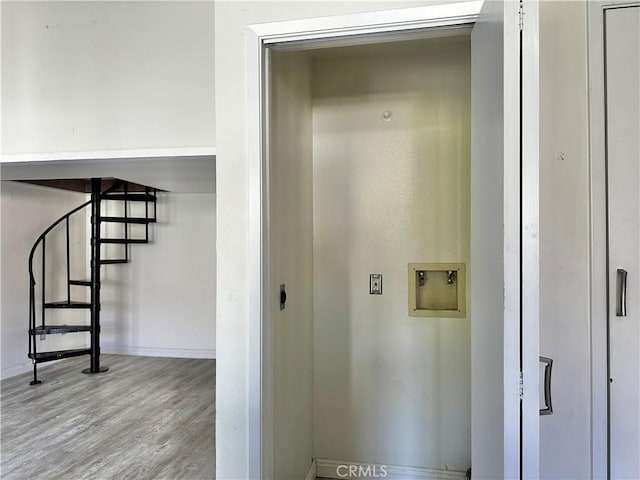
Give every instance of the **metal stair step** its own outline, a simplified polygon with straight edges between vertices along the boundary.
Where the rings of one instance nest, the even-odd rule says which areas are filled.
[[[71,285],[80,286],[85,286],[90,287],[91,285],[91,281],[89,280],[69,280],[69,284]]]
[[[78,333],[76,332],[87,332],[91,331],[91,325],[45,325],[44,327],[40,326],[36,327],[35,330],[30,330],[30,334],[34,335],[51,334]]]
[[[137,224],[144,224],[157,222],[155,218],[135,217],[123,217],[105,216],[100,217],[101,221],[106,222],[116,223]]]
[[[91,303],[85,302],[72,301],[62,300],[63,301],[50,302],[46,302],[44,305],[45,308],[50,308],[71,309],[91,309]]]
[[[72,350],[66,350],[43,352],[39,352],[35,354],[32,353],[27,356],[36,361],[36,363],[40,363],[78,356],[86,355],[91,353],[91,349],[74,349]]]
[[[132,193],[125,194],[121,193],[112,193],[110,194],[102,194],[101,197],[102,200],[127,201],[137,201],[152,202],[156,202],[156,196],[148,194]]]
[[[104,264],[102,265],[109,264],[121,264],[128,263],[128,260],[126,259],[103,259],[105,260],[100,260],[100,264]]]
[[[105,244],[146,244],[150,242],[145,239],[133,239],[113,238],[104,238],[100,239],[100,243]]]

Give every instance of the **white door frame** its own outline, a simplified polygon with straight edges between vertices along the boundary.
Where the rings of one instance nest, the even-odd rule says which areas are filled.
[[[272,429],[270,344],[271,346],[269,290],[269,191],[268,124],[266,115],[268,111],[268,80],[267,69],[270,47],[299,49],[306,48],[302,42],[330,44],[360,44],[382,36],[417,33],[429,28],[441,27],[470,26],[474,24],[481,10],[483,1],[469,2],[279,22],[254,25],[246,27],[246,63],[248,112],[248,189],[249,195],[248,270],[255,273],[249,276],[249,349],[248,353],[249,371],[248,387],[249,413],[249,478],[268,479],[272,471]],[[524,182],[523,205],[537,205],[537,174]],[[514,388],[505,404],[505,420],[521,416],[517,405],[518,391]],[[505,352],[504,364],[515,369],[520,362],[518,349],[510,349]],[[520,477],[519,471],[512,471],[514,465],[519,465],[519,459],[505,459],[505,468],[512,470],[504,473],[510,478]],[[530,322],[523,335],[538,338],[538,323]],[[537,237],[537,219],[526,227]],[[521,342],[519,336],[510,340],[512,345]],[[538,391],[534,392],[536,419]],[[505,335],[515,333],[510,329],[505,331]],[[519,283],[520,279],[513,278],[513,283]],[[511,449],[511,454],[520,455]]]
[[[608,478],[608,373],[607,304],[608,293],[607,250],[607,224],[606,125],[604,30],[604,15],[606,10],[630,6],[640,6],[640,3],[620,0],[593,0],[588,3],[589,117],[590,139],[590,208],[591,212],[590,245],[591,353],[591,426],[592,478]]]

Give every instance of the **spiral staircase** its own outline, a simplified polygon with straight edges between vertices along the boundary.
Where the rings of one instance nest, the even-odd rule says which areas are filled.
[[[100,365],[101,266],[109,264],[127,264],[130,260],[130,245],[150,243],[149,224],[156,222],[157,189],[115,178],[90,178],[92,179],[30,180],[24,182],[90,194],[90,199],[67,213],[50,225],[36,240],[30,252],[28,263],[29,279],[29,345],[28,356],[33,364],[33,379],[29,384],[34,385],[42,383],[38,378],[37,366],[41,363],[85,355],[90,356],[90,365],[82,372],[93,374],[106,371],[107,367]],[[90,274],[88,279],[71,278],[72,247],[70,225],[70,218],[77,214],[85,214],[90,208]],[[51,276],[49,270],[53,262],[47,262],[47,239],[62,233],[66,236],[66,257],[64,263],[58,258],[54,266],[64,265],[66,273],[55,278],[63,277],[65,282],[64,289],[47,287],[46,280]],[[38,339],[45,340],[47,335],[73,334],[88,333],[90,337],[87,348],[80,348],[49,351],[38,351]],[[61,324],[59,318],[51,319],[50,310],[68,310],[84,309],[90,313],[90,321]],[[121,255],[115,258],[104,254],[103,245],[121,245]],[[121,225],[116,236],[106,236],[102,226],[107,223]],[[87,290],[82,301],[72,299],[72,287],[80,287]],[[47,292],[66,290],[66,298],[60,299],[47,298]],[[144,228],[144,236],[139,231],[133,237],[130,226],[137,224]],[[113,216],[102,213],[115,210],[122,212],[122,216]],[[120,202],[120,208],[113,209],[111,202]],[[37,256],[38,265],[33,264]]]

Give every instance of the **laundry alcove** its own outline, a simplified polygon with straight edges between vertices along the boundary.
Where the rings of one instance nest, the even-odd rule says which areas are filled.
[[[510,5],[488,2],[413,9],[257,25],[247,28],[247,67],[249,115],[249,265],[262,273],[259,281],[249,283],[249,365],[261,373],[249,381],[249,393],[261,406],[250,419],[253,434],[251,470],[276,478],[341,478],[340,465],[386,468],[391,478],[463,478],[470,465],[480,478],[497,478],[537,471],[538,379],[537,336],[521,335],[522,329],[537,331],[537,235],[523,234],[537,229],[537,88],[532,38],[518,33],[518,10]]]
[[[291,311],[273,311],[275,373],[285,381],[287,368],[308,368],[313,379],[313,444],[315,458],[414,466],[463,472],[471,465],[470,436],[471,391],[470,318],[438,318],[408,317],[407,265],[416,262],[457,262],[469,265],[470,213],[470,30],[457,30],[454,35],[381,44],[273,53],[271,60],[271,247],[272,285],[286,284]],[[292,363],[289,332],[304,327],[311,328],[313,358],[309,365]],[[275,423],[286,422],[295,401],[275,391]],[[383,274],[383,295],[369,294],[369,275]],[[289,230],[304,231],[304,241],[283,249],[296,237]],[[296,183],[295,200],[285,182]],[[300,318],[313,310],[312,318]]]

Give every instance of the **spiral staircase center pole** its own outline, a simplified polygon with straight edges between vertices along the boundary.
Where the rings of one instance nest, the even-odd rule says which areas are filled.
[[[100,299],[101,277],[100,269],[101,265],[101,249],[100,245],[101,229],[101,200],[102,180],[99,178],[91,178],[91,198],[92,202],[91,207],[92,211],[91,216],[91,324],[91,343],[90,368],[84,369],[82,373],[100,373],[108,370],[108,368],[100,365]]]

